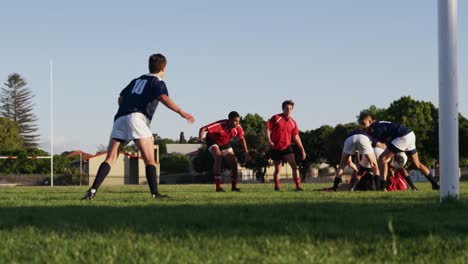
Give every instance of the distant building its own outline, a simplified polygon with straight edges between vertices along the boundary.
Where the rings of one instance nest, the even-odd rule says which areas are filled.
[[[104,186],[135,184],[147,184],[145,172],[145,165],[142,157],[137,154],[128,153],[121,151],[116,161],[112,166],[111,170],[103,183]],[[93,183],[99,167],[101,163],[105,160],[107,152],[103,152],[90,156],[88,156],[83,160],[88,162],[87,171],[85,171],[89,176],[89,184]],[[160,170],[159,157],[159,150],[158,146],[155,146],[155,154],[157,175],[157,179],[159,183]]]
[[[166,144],[167,154],[180,154],[187,155],[191,153],[196,153],[198,150],[202,145],[203,144]]]

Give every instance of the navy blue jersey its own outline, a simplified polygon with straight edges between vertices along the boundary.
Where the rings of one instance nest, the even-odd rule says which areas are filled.
[[[133,80],[121,91],[120,96],[122,97],[122,101],[117,113],[115,116],[114,121],[118,118],[133,113],[138,112],[143,114],[150,120],[151,120],[159,102],[158,97],[164,94],[168,96],[168,91],[165,82],[161,80],[156,76],[151,74],[147,74]]]
[[[412,130],[400,124],[390,122],[386,121],[375,121],[370,127],[370,135],[374,138],[383,143],[391,142],[393,139],[404,136],[410,133]]]

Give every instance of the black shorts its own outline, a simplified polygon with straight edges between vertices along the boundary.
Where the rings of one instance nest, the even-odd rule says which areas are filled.
[[[288,147],[283,150],[280,150],[272,149],[270,153],[271,153],[271,157],[273,161],[284,160],[284,157],[287,155],[294,153],[293,149],[291,145],[288,146]]]
[[[219,145],[217,146],[221,149],[219,150],[225,150],[231,148],[230,144],[229,143],[224,145],[220,145],[216,144],[212,139],[207,137],[205,141],[208,149],[212,146],[215,145]]]

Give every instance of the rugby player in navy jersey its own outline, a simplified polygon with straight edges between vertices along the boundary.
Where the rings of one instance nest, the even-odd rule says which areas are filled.
[[[386,121],[381,121],[375,120],[369,113],[362,113],[359,118],[359,124],[366,129],[370,136],[378,141],[387,144],[387,149],[383,152],[379,158],[380,171],[382,172],[382,177],[381,188],[386,186],[386,182],[388,171],[388,163],[397,153],[404,152],[411,158],[413,165],[431,182],[433,190],[437,190],[440,188],[430,171],[425,165],[420,162],[416,146],[416,138],[414,132],[410,129],[400,124]]]
[[[361,155],[364,155],[365,159],[370,165],[371,169],[372,167],[374,181],[377,187],[380,182],[379,168],[375,154],[372,145],[371,140],[367,134],[363,129],[357,129],[349,134],[344,143],[343,151],[341,156],[341,160],[338,168],[336,171],[334,183],[332,190],[336,191],[340,182],[341,182],[341,177],[347,164],[349,166],[356,172],[360,171],[359,170],[356,165],[352,162],[351,158],[358,150]],[[359,179],[357,176],[353,185],[357,186]]]
[[[237,137],[241,143],[246,156],[246,161],[251,161],[251,159],[245,138],[244,137],[244,132],[240,124],[240,116],[235,110],[229,113],[228,118],[214,122],[200,128],[199,133],[199,138],[202,143],[206,132],[206,137],[204,141],[207,145],[208,149],[214,160],[214,166],[213,170],[215,176],[216,192],[224,192],[224,188],[221,188],[221,174],[222,160],[225,160],[231,171],[231,191],[239,192],[241,190],[237,186],[237,179],[238,175],[237,164],[237,159],[232,148],[229,143],[232,138]]]
[[[166,58],[161,54],[154,54],[149,57],[149,73],[141,76],[133,80],[122,90],[118,99],[119,108],[115,116],[109,144],[106,159],[100,166],[92,186],[86,193],[83,198],[89,200],[94,199],[96,192],[110,171],[119,154],[120,147],[133,140],[141,153],[146,166],[146,176],[152,197],[158,199],[168,197],[159,193],[157,187],[155,162],[154,153],[154,141],[150,126],[151,121],[159,102],[163,103],[167,107],[178,114],[190,123],[195,121],[194,117],[188,113],[184,112],[169,96],[167,87],[163,80],[167,62]]]

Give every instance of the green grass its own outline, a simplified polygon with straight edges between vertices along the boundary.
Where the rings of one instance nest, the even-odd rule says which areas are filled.
[[[79,201],[87,187],[10,187],[0,188],[0,263],[60,263],[75,262],[122,263],[313,263],[317,262],[336,263],[468,263],[468,183],[461,183],[461,200],[440,205],[438,193],[431,190],[429,184],[418,184],[419,192],[350,192],[332,193],[311,191],[327,185],[304,184],[305,192],[295,193],[292,185],[283,185],[283,192],[273,192],[272,184],[241,184],[242,193],[215,193],[213,185],[160,185],[161,192],[173,196],[169,201],[151,201],[146,186],[102,187],[94,201]]]

